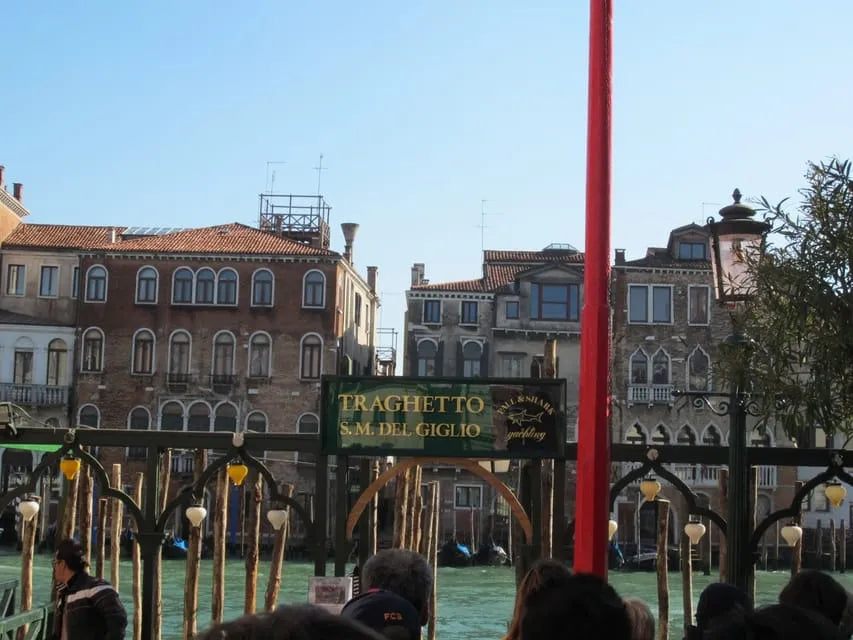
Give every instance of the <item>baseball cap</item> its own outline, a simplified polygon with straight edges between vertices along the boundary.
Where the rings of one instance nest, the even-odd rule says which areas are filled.
[[[409,601],[392,592],[378,589],[371,589],[348,602],[341,611],[341,615],[358,621],[380,633],[387,638],[394,640],[419,640],[421,636],[420,614]]]

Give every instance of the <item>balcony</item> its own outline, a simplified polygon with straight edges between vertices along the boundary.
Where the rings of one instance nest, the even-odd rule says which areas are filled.
[[[665,467],[689,487],[694,488],[713,488],[718,486],[719,480],[719,470],[726,467],[713,465],[667,464]],[[758,465],[758,483],[760,488],[775,488],[777,480],[777,467],[768,465]],[[624,475],[639,465],[635,463],[622,463],[622,474]],[[637,479],[631,485],[638,486],[642,479]],[[660,478],[662,483],[668,484],[665,479]]]
[[[654,384],[650,385],[628,385],[628,406],[635,404],[646,404],[650,406],[656,404],[666,404],[671,405],[673,402],[672,391],[674,386],[670,384]]]
[[[166,383],[171,392],[182,392],[186,391],[190,381],[191,376],[187,373],[166,373]]]
[[[68,404],[69,386],[56,386],[25,384],[1,383],[0,388],[0,402],[11,402],[15,404],[29,406],[63,406]]]
[[[230,374],[214,374],[209,376],[209,383],[214,392],[228,394],[236,386],[237,380],[236,375]]]

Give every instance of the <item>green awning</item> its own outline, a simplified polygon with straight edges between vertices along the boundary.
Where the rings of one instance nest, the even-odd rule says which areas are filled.
[[[56,452],[61,448],[61,445],[45,444],[20,444],[4,443],[0,442],[0,448],[19,449],[33,451]]]

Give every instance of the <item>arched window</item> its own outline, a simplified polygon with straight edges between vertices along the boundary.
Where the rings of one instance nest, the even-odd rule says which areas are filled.
[[[158,274],[157,269],[147,266],[140,269],[137,274],[136,303],[156,303],[158,291]]]
[[[670,383],[670,359],[668,355],[663,349],[659,349],[652,358],[652,383],[656,385],[665,385]]]
[[[266,415],[259,411],[253,411],[248,416],[246,422],[246,430],[259,433],[266,433],[268,429],[268,423]]]
[[[219,271],[217,282],[217,304],[224,305],[237,305],[238,274],[232,268],[225,268]]]
[[[693,430],[689,425],[684,425],[679,431],[677,437],[677,443],[680,445],[695,445],[697,438],[696,434]]]
[[[417,346],[417,352],[418,366],[417,375],[423,377],[431,377],[436,375],[436,367],[437,345],[433,340],[421,340]]]
[[[195,304],[214,304],[214,299],[216,277],[212,269],[206,268],[202,268],[197,272],[196,277]]]
[[[173,275],[172,300],[172,304],[191,304],[193,301],[194,276],[191,269],[184,267],[176,269]]]
[[[325,306],[325,276],[321,271],[313,270],[305,273],[303,284],[303,307],[322,308]]]
[[[265,333],[258,333],[251,335],[249,343],[249,377],[258,378],[267,378],[270,374],[270,337]]]
[[[100,427],[100,413],[97,407],[91,404],[87,404],[80,408],[78,414],[78,424],[89,427],[96,428]]]
[[[480,377],[480,366],[482,354],[482,346],[478,343],[473,341],[469,341],[464,344],[462,349],[463,363],[463,376],[467,378],[472,377]]]
[[[652,434],[652,443],[659,445],[665,445],[670,443],[671,439],[671,435],[667,428],[663,425],[658,425],[654,430]]]
[[[639,349],[632,354],[630,361],[630,384],[639,385],[648,384],[648,357],[642,349]]]
[[[760,427],[753,430],[750,435],[750,446],[757,447],[768,447],[772,446],[772,439],[769,430],[765,427]]]
[[[706,391],[710,389],[710,359],[707,354],[701,347],[697,346],[691,353],[688,358],[688,389],[692,391]]]
[[[51,341],[48,346],[47,381],[47,386],[66,386],[68,383],[68,355],[67,346],[64,340],[58,338]]]
[[[81,372],[98,372],[102,371],[104,362],[103,353],[104,335],[100,329],[92,327],[88,329],[82,335]]]
[[[297,433],[304,434],[319,435],[319,420],[317,416],[313,414],[307,413],[299,417],[297,424]],[[297,462],[304,464],[315,464],[317,460],[317,456],[312,453],[299,452],[297,458]]]
[[[85,302],[106,302],[107,277],[107,270],[102,266],[96,265],[89,268],[86,275]]]
[[[300,377],[303,379],[319,379],[322,371],[322,340],[317,334],[308,334],[302,338],[300,352]]]
[[[645,431],[639,423],[630,426],[625,432],[624,437],[625,442],[631,444],[645,444],[647,440],[647,436]]]
[[[211,413],[209,405],[204,402],[196,402],[190,406],[188,413],[187,427],[188,431],[207,432],[211,430]]]
[[[20,385],[29,385],[33,383],[34,343],[29,337],[21,337],[16,340],[14,347],[14,364],[13,379],[15,384]]]
[[[135,407],[128,415],[128,428],[131,430],[146,430],[150,429],[150,415],[148,410],[143,407]],[[132,446],[127,448],[127,458],[143,459],[147,457],[147,448],[143,447],[134,447]]]
[[[720,446],[722,442],[721,434],[715,425],[708,425],[703,433],[702,440],[702,444],[710,446]]]
[[[191,339],[188,332],[182,330],[178,330],[172,333],[170,340],[169,367],[169,379],[173,382],[187,382],[190,370]]]
[[[160,419],[160,430],[181,431],[184,429],[184,410],[182,404],[173,400],[162,405]]]
[[[154,371],[155,336],[149,329],[140,329],[133,335],[132,374],[151,375]]]
[[[214,431],[220,431],[237,432],[237,409],[233,404],[225,402],[219,405],[215,408]]]
[[[252,306],[273,306],[274,277],[272,273],[266,269],[259,269],[253,274],[252,289]]]
[[[229,331],[222,331],[217,333],[214,339],[213,350],[213,371],[214,383],[219,384],[226,384],[231,382],[234,374],[234,364],[235,338]]]

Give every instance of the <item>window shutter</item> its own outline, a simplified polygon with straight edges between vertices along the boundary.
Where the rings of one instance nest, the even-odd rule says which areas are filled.
[[[464,375],[464,361],[463,346],[461,341],[458,341],[456,351],[456,376],[461,377]]]
[[[439,341],[435,359],[435,376],[439,377],[443,375],[444,369],[443,365],[443,361],[444,341]]]
[[[488,343],[482,343],[482,351],[480,363],[480,377],[489,377],[489,360],[488,353],[489,347]]]

